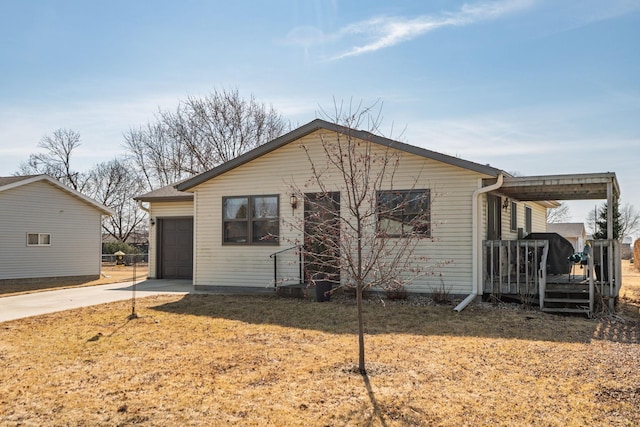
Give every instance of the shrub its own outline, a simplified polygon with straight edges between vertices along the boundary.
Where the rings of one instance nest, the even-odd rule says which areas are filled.
[[[408,299],[408,292],[404,286],[402,286],[402,287],[390,289],[385,290],[386,298],[391,301],[392,300],[404,300]]]
[[[634,264],[637,270],[640,271],[640,239],[637,239],[634,244],[633,253],[633,258]]]
[[[102,254],[113,254],[118,251],[121,251],[128,255],[133,254],[138,254],[143,253],[139,249],[133,246],[123,242],[104,242],[102,246]]]
[[[450,290],[446,287],[442,278],[441,278],[439,287],[433,290],[432,294],[432,298],[435,303],[439,305],[448,305],[452,302],[450,294]]]

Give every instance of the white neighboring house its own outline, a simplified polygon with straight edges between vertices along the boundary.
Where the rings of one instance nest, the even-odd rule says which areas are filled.
[[[58,181],[50,176],[44,175],[0,177],[0,285],[33,282],[49,282],[72,279],[85,280],[92,280],[99,277],[101,268],[102,216],[114,214],[110,209]]]
[[[547,223],[547,231],[550,232],[556,233],[568,240],[573,246],[576,253],[582,252],[587,240],[587,236],[585,227],[583,223]]]

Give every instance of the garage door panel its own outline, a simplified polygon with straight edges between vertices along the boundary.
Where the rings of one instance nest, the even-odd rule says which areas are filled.
[[[161,220],[160,226],[161,239],[159,247],[161,252],[160,256],[159,277],[170,279],[191,279],[193,270],[193,218],[166,218]]]

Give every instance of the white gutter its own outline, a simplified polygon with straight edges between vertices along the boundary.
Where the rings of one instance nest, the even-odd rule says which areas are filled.
[[[480,195],[497,189],[501,187],[503,183],[503,175],[501,172],[497,178],[497,182],[489,186],[479,188],[472,194],[472,293],[468,295],[465,299],[454,308],[455,311],[460,312],[479,295],[481,287],[479,269],[481,263],[478,258],[481,254],[481,243],[479,230],[481,226],[480,222],[479,207]]]
[[[138,207],[142,210],[148,213],[150,213],[150,209],[143,206],[143,202],[142,200],[138,200]]]

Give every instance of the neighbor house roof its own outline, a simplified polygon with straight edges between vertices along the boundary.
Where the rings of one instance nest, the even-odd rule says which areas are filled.
[[[63,184],[49,175],[43,174],[39,175],[18,176],[4,177],[0,177],[0,193],[4,191],[42,181],[46,182],[54,186],[76,198],[94,207],[100,211],[105,215],[113,215],[113,211],[107,207],[101,204],[79,192]]]
[[[184,181],[175,186],[178,191],[186,191],[198,185],[277,149],[314,132],[320,130],[335,132],[396,149],[427,158],[473,171],[493,177],[497,177],[502,171],[487,165],[483,165],[462,159],[407,144],[360,130],[356,130],[319,119],[316,119],[284,135],[262,145],[236,158],[224,163],[219,166]]]
[[[547,223],[547,231],[557,233],[565,237],[582,237],[586,235],[585,227],[583,223]]]

